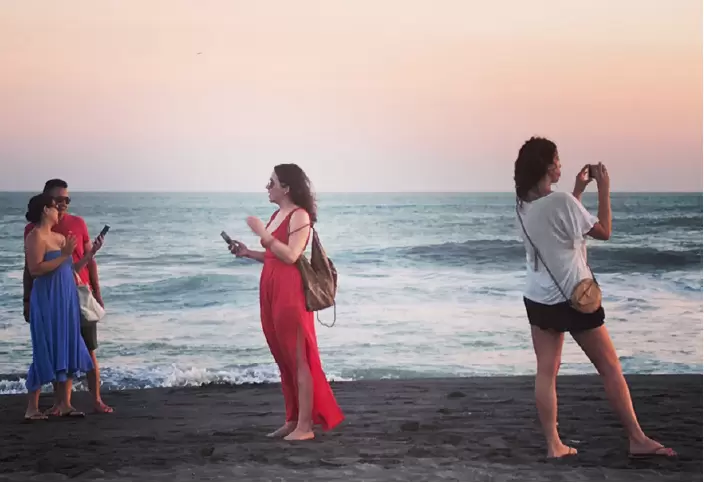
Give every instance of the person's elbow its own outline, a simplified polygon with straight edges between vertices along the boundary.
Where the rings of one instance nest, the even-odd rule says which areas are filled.
[[[587,234],[589,236],[595,239],[605,241],[609,240],[612,234],[611,228],[604,227],[601,223],[596,223],[592,228]]]
[[[289,265],[294,265],[297,261],[299,257],[294,255],[293,253],[287,253],[283,258],[284,263],[285,263]]]
[[[39,266],[28,266],[27,268],[27,272],[32,279],[42,275]]]
[[[293,265],[297,263],[298,259],[301,257],[302,251],[294,250],[289,249],[280,257],[283,262],[289,265]]]

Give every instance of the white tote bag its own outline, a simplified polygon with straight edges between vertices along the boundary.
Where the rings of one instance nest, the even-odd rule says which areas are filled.
[[[95,323],[101,320],[105,315],[105,311],[93,295],[88,285],[82,283],[78,274],[74,272],[77,286],[82,323]]]

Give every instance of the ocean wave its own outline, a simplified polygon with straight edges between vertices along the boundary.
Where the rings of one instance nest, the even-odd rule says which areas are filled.
[[[123,283],[110,288],[111,297],[130,299],[135,301],[135,307],[144,309],[154,306],[162,306],[166,304],[177,304],[185,308],[201,308],[220,304],[224,298],[235,300],[242,293],[258,291],[257,279],[250,276],[207,273],[166,277],[153,281],[142,280],[138,278],[128,283]],[[199,294],[195,298],[193,294]]]
[[[619,230],[629,234],[636,234],[643,231],[651,232],[655,230],[660,231],[664,229],[683,228],[701,231],[703,219],[702,214],[690,214],[674,215],[667,213],[666,215],[654,216],[633,215],[624,218],[614,219],[613,223]]]
[[[214,385],[234,386],[256,384],[275,384],[280,382],[280,375],[275,363],[231,366],[218,369],[183,365],[154,366],[142,369],[101,367],[102,391],[117,391],[141,389],[191,387]],[[327,379],[332,382],[395,379],[447,378],[460,377],[484,377],[514,375],[531,375],[535,372],[532,365],[524,366],[509,363],[489,366],[478,364],[470,364],[445,368],[427,366],[412,368],[402,368],[395,366],[387,366],[352,368],[326,371]],[[654,360],[643,355],[625,356],[620,358],[625,373],[642,374],[700,374],[702,370],[702,363],[688,363]],[[0,394],[26,394],[25,374],[0,374]],[[564,374],[577,374],[592,373],[593,368],[589,363],[572,362],[564,364]],[[89,391],[85,378],[74,381],[74,391]],[[52,385],[48,384],[42,387],[42,392],[49,394],[52,390]]]
[[[391,255],[403,258],[409,258],[417,262],[423,262],[448,266],[483,267],[515,269],[517,265],[522,266],[525,262],[525,253],[523,245],[520,241],[494,239],[492,240],[470,240],[459,243],[448,243],[401,248],[388,249],[376,254],[366,252],[365,257],[370,260],[387,257]],[[648,247],[631,247],[612,244],[596,244],[589,247],[589,261],[595,271],[606,273],[622,273],[685,270],[702,270],[702,246],[690,246],[690,248],[671,250]]]
[[[221,369],[207,368],[172,364],[168,366],[157,366],[141,369],[134,369],[124,368],[116,369],[108,367],[101,368],[102,391],[115,390],[142,389],[164,387],[188,387],[214,384],[235,385],[276,383],[280,382],[280,374],[275,364],[256,364],[226,367]],[[5,374],[0,376],[0,394],[17,394],[26,393],[25,382],[25,374]],[[84,391],[88,390],[86,380],[84,378],[74,383],[74,391]],[[332,373],[327,373],[328,379],[332,381],[348,380]],[[51,385],[45,385],[41,392],[51,392]]]

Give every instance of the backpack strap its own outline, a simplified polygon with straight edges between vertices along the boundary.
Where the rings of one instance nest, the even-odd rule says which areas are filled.
[[[291,225],[290,227],[291,219],[292,217],[295,212],[299,210],[300,210],[304,209],[299,207],[291,211],[288,216],[288,235],[290,235],[310,226],[311,226],[312,229],[312,225],[313,224],[309,223],[298,228],[292,231],[291,230]]]

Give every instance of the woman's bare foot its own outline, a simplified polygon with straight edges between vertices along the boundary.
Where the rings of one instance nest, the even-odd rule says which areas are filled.
[[[292,432],[288,436],[284,437],[284,440],[289,441],[301,441],[314,439],[314,435],[313,431],[305,431],[297,428]]]
[[[577,454],[577,450],[574,448],[565,445],[560,442],[559,444],[553,447],[549,448],[547,458],[550,459],[557,459],[562,458],[568,456],[572,456]]]
[[[676,457],[677,453],[673,449],[664,447],[662,444],[643,435],[643,439],[638,440],[630,439],[629,454],[632,457],[649,457],[653,456]]]
[[[280,437],[285,437],[294,431],[297,425],[297,421],[287,421],[282,427],[271,433],[267,434],[267,437],[275,438]]]
[[[114,412],[113,408],[107,405],[101,400],[94,403],[94,411],[95,413],[106,414],[112,413]]]
[[[48,416],[58,416],[60,411],[59,405],[55,404],[50,408],[48,409],[42,413]]]

